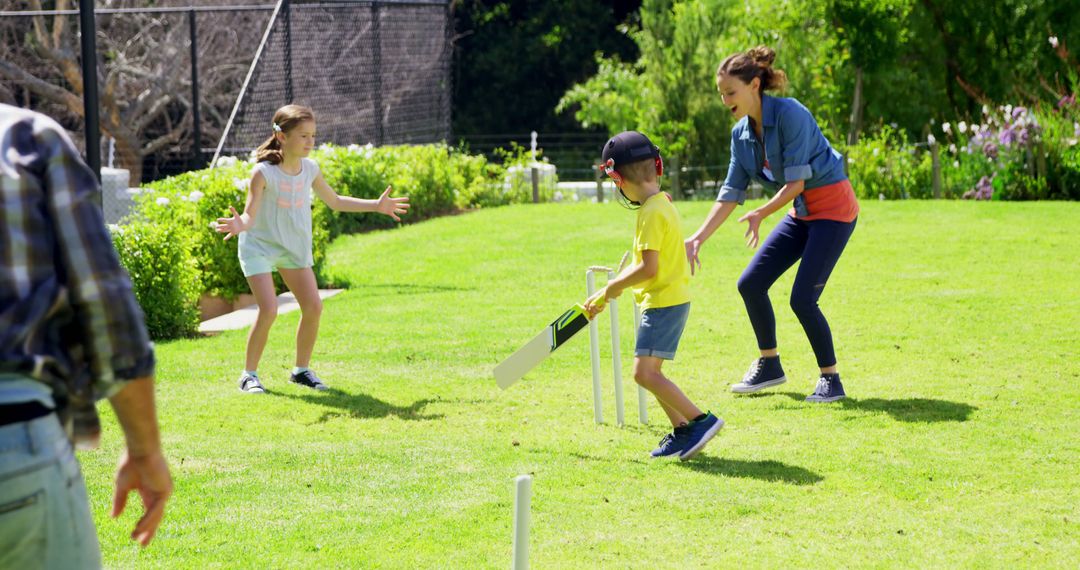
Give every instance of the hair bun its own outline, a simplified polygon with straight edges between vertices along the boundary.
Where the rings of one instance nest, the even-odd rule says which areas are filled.
[[[776,54],[774,50],[766,46],[758,46],[747,51],[747,54],[751,59],[762,67],[770,68],[775,60]]]

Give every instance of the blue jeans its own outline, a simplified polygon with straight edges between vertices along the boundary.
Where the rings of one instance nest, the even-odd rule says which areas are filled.
[[[786,215],[765,240],[738,282],[738,290],[742,296],[758,342],[759,350],[777,349],[775,318],[768,292],[773,283],[797,261],[802,260],[793,283],[790,300],[791,307],[800,321],[814,351],[819,367],[825,368],[837,364],[830,328],[818,305],[821,294],[856,225],[857,220],[849,223],[827,220],[803,221]]]
[[[89,506],[84,480],[68,439],[55,414],[28,421],[0,426],[0,568],[26,569],[49,568],[76,569],[101,567],[101,554]]]

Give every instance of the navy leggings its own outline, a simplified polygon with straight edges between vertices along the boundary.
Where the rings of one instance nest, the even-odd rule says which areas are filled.
[[[849,223],[827,220],[803,221],[787,215],[768,236],[738,281],[738,289],[743,298],[761,351],[777,347],[775,318],[768,292],[773,283],[797,261],[802,258],[791,292],[790,305],[802,324],[815,354],[819,368],[836,365],[836,360],[830,328],[818,305],[818,300],[855,227],[857,220]]]

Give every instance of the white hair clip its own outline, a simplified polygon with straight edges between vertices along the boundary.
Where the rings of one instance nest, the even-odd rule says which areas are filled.
[[[272,123],[272,127],[275,132],[280,133],[282,132],[282,128],[275,122],[276,123]]]

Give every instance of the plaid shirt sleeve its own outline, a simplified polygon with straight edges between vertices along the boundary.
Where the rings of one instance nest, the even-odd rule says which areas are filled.
[[[129,276],[120,264],[99,205],[100,188],[97,181],[66,134],[55,122],[38,115],[34,121],[34,131],[40,159],[44,162],[42,185],[44,200],[55,234],[57,257],[54,262],[61,281],[67,288],[77,327],[83,334],[85,363],[89,369],[93,399],[108,397],[120,390],[124,382],[152,375],[155,363],[152,345],[146,331],[143,314],[134,296]]]

